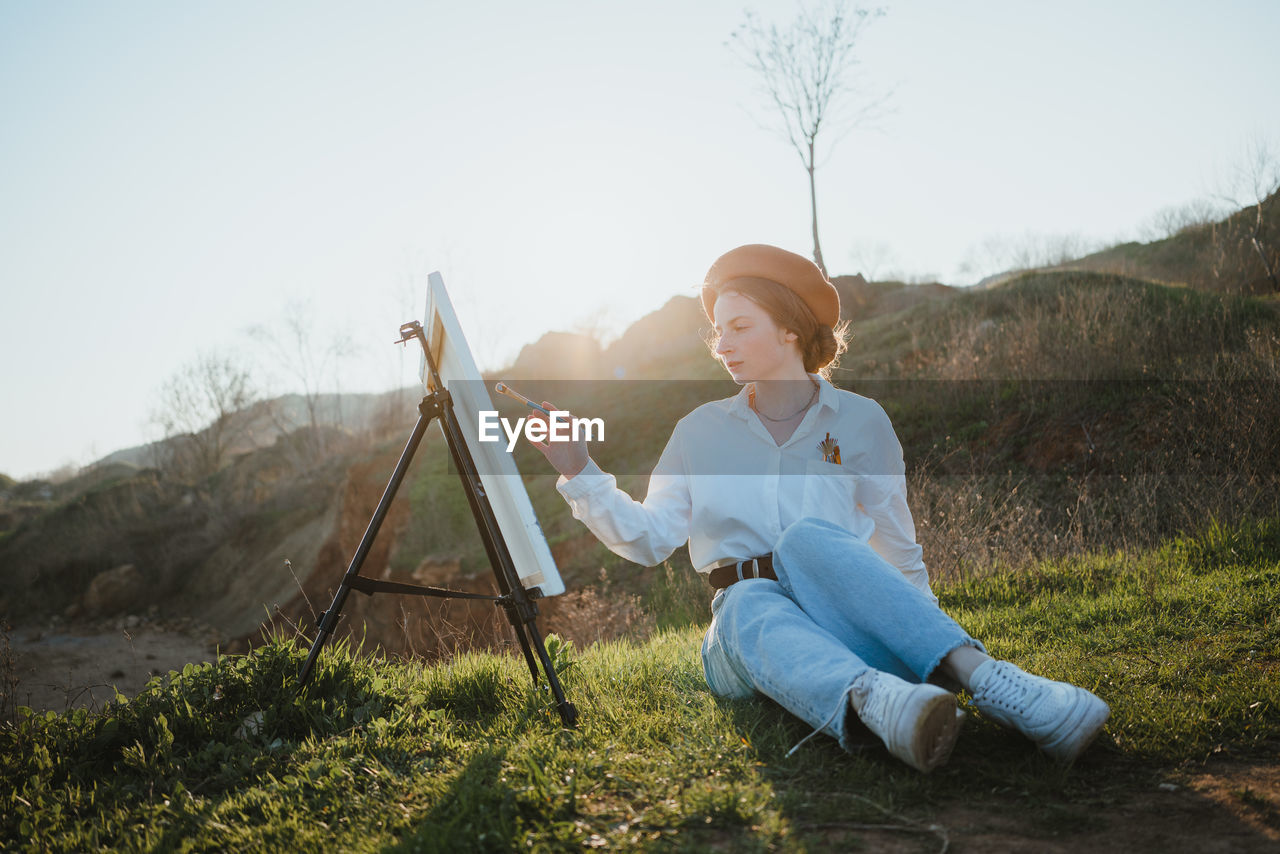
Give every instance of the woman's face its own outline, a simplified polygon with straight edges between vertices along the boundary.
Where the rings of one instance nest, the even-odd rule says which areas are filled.
[[[796,334],[777,325],[769,314],[757,304],[741,294],[729,291],[718,296],[713,309],[715,328],[718,340],[715,352],[735,381],[741,383],[774,379],[792,379],[803,372],[803,361],[796,343]]]

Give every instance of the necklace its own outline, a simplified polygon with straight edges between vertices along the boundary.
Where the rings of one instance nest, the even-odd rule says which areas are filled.
[[[809,399],[804,406],[791,415],[781,418],[773,418],[761,412],[755,405],[755,390],[753,389],[751,395],[751,408],[761,417],[771,422],[778,423],[788,421],[803,413],[812,406],[818,396],[819,386],[813,382],[813,391]]]

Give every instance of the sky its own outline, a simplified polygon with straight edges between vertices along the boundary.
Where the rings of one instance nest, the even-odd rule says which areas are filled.
[[[797,154],[764,126],[771,116],[754,79],[725,44],[749,7],[765,21],[790,21],[795,2],[723,0],[416,2],[62,2],[0,1],[0,472],[25,479],[159,437],[151,418],[164,382],[203,353],[244,358],[265,393],[296,391],[278,354],[245,333],[253,326],[279,334],[289,317],[305,321],[313,348],[347,340],[354,352],[325,375],[330,390],[379,391],[411,383],[417,361],[392,344],[401,322],[421,318],[428,272],[440,270],[480,366],[498,368],[546,331],[595,329],[610,336],[678,294],[692,296],[713,259],[734,246],[761,241],[810,254],[808,184]],[[1096,245],[1138,238],[1156,211],[1218,193],[1251,138],[1280,145],[1280,111],[1274,110],[1280,2],[898,0],[861,35],[858,72],[868,91],[889,92],[892,113],[835,141],[818,168],[819,225],[829,271],[969,285],[993,268],[989,247],[1065,235]]]

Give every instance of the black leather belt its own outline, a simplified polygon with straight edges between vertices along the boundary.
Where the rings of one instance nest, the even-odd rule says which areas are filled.
[[[720,590],[747,578],[764,578],[778,580],[773,568],[771,553],[763,556],[715,568],[708,575],[708,579],[713,589]]]

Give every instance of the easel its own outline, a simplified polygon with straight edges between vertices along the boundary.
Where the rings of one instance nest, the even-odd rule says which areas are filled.
[[[418,405],[420,415],[367,528],[328,610],[320,616],[317,634],[299,676],[299,688],[305,686],[320,651],[336,627],[349,591],[356,590],[367,595],[384,592],[434,597],[490,600],[505,610],[523,650],[535,687],[539,684],[538,663],[548,681],[564,726],[575,727],[578,710],[566,699],[536,623],[538,611],[535,601],[543,596],[539,587],[525,588],[520,579],[452,407],[450,394],[444,387],[420,322],[414,321],[400,326],[401,344],[417,339],[422,347],[433,388]],[[431,421],[439,417],[453,463],[461,480],[501,594],[494,596],[366,578],[358,574],[414,455]]]

